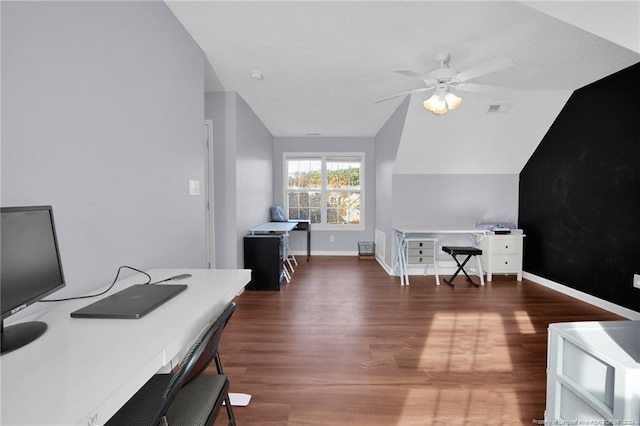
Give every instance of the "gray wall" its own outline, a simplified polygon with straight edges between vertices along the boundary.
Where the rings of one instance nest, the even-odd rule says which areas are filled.
[[[391,203],[393,199],[393,170],[409,103],[409,96],[400,105],[377,134],[375,139],[376,155],[376,165],[375,172],[376,182],[375,205],[375,228],[385,234],[384,259],[379,259],[387,265],[393,266],[393,244],[392,217],[393,211]]]
[[[264,125],[242,98],[237,94],[237,168],[236,172],[237,194],[237,216],[238,267],[244,267],[243,246],[243,238],[249,228],[269,220],[269,209],[273,202],[273,137]]]
[[[214,168],[214,191],[216,268],[240,268],[244,267],[243,250],[243,237],[250,227],[269,220],[269,208],[273,203],[273,136],[242,98],[235,92],[216,92],[205,94],[205,117],[213,120]]]
[[[394,201],[393,220],[394,225],[415,226],[433,225],[473,227],[477,221],[502,221],[517,222],[519,175],[449,175],[395,174],[393,184],[393,197]]]
[[[474,227],[476,222],[489,221],[503,221],[517,223],[518,213],[518,193],[519,175],[449,175],[395,174],[393,181],[393,225],[398,226]],[[439,245],[445,242],[452,244],[462,243],[468,245],[469,241],[466,237],[439,235]],[[448,260],[446,254],[441,254],[440,258]]]
[[[312,229],[312,236],[311,251],[316,253],[331,252],[338,254],[356,254],[358,249],[357,241],[373,241],[375,217],[374,211],[375,197],[375,138],[363,137],[275,137],[273,153],[273,172],[274,204],[284,204],[283,175],[283,153],[288,152],[365,152],[365,205],[365,226],[363,231],[321,231]],[[293,232],[290,239],[290,247],[295,252],[306,252],[306,242],[304,232]],[[330,235],[334,235],[334,242],[330,241]]]
[[[1,197],[3,206],[53,204],[67,287],[55,296],[79,295],[111,283],[120,264],[144,269],[169,267],[184,268],[206,267],[203,196],[188,196],[188,180],[204,180],[203,117],[203,53],[163,2],[2,2],[2,142]]]
[[[236,212],[236,140],[235,111],[236,97],[234,93],[216,92],[205,94],[205,118],[213,120],[214,184],[214,198],[215,242],[215,260],[217,268],[236,268],[237,261]]]

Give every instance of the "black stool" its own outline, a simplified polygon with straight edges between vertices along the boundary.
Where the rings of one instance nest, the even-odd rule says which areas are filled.
[[[454,259],[458,266],[458,268],[452,276],[448,279],[443,279],[448,285],[454,286],[453,282],[457,275],[462,271],[466,277],[467,281],[473,284],[478,287],[480,284],[475,283],[467,273],[464,269],[464,267],[471,257],[482,254],[482,250],[474,247],[466,246],[442,246],[442,251],[443,251],[451,255]],[[467,256],[461,264],[456,257],[458,255],[465,255]]]

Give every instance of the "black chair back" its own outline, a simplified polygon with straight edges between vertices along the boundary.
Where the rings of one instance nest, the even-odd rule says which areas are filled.
[[[208,324],[200,335],[193,344],[178,368],[173,375],[163,395],[164,399],[157,416],[151,424],[158,424],[164,415],[180,389],[196,376],[204,371],[216,354],[220,339],[225,326],[236,307],[235,302],[230,302],[225,308],[222,314]]]

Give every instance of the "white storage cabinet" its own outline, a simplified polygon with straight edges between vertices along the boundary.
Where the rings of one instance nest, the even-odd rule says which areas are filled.
[[[517,274],[517,281],[522,281],[523,245],[524,234],[520,233],[513,233],[504,235],[490,234],[484,237],[479,243],[479,247],[483,252],[481,256],[481,264],[483,269],[487,275],[487,281],[492,281],[492,275],[497,273],[508,274]]]
[[[640,321],[606,321],[604,322],[579,322],[550,324],[548,331],[547,380],[547,392],[545,418],[549,424],[587,424],[640,425]]]

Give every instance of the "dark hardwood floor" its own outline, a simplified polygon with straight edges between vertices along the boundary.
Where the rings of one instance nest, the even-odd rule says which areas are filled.
[[[390,277],[375,260],[362,260],[356,257],[316,257],[307,264],[302,257],[290,284],[285,284],[280,292],[245,292],[236,298],[237,308],[223,335],[220,350],[225,372],[231,379],[231,392],[250,393],[252,398],[248,407],[233,407],[239,425],[530,425],[543,418],[545,408],[547,328],[548,323],[589,320],[616,320],[620,317],[528,281],[518,282],[514,277],[494,276],[494,281],[481,288],[470,286],[459,276],[455,289],[446,285],[436,286],[433,277],[412,276],[410,287],[400,287],[399,277]],[[222,410],[215,425],[227,424]]]

